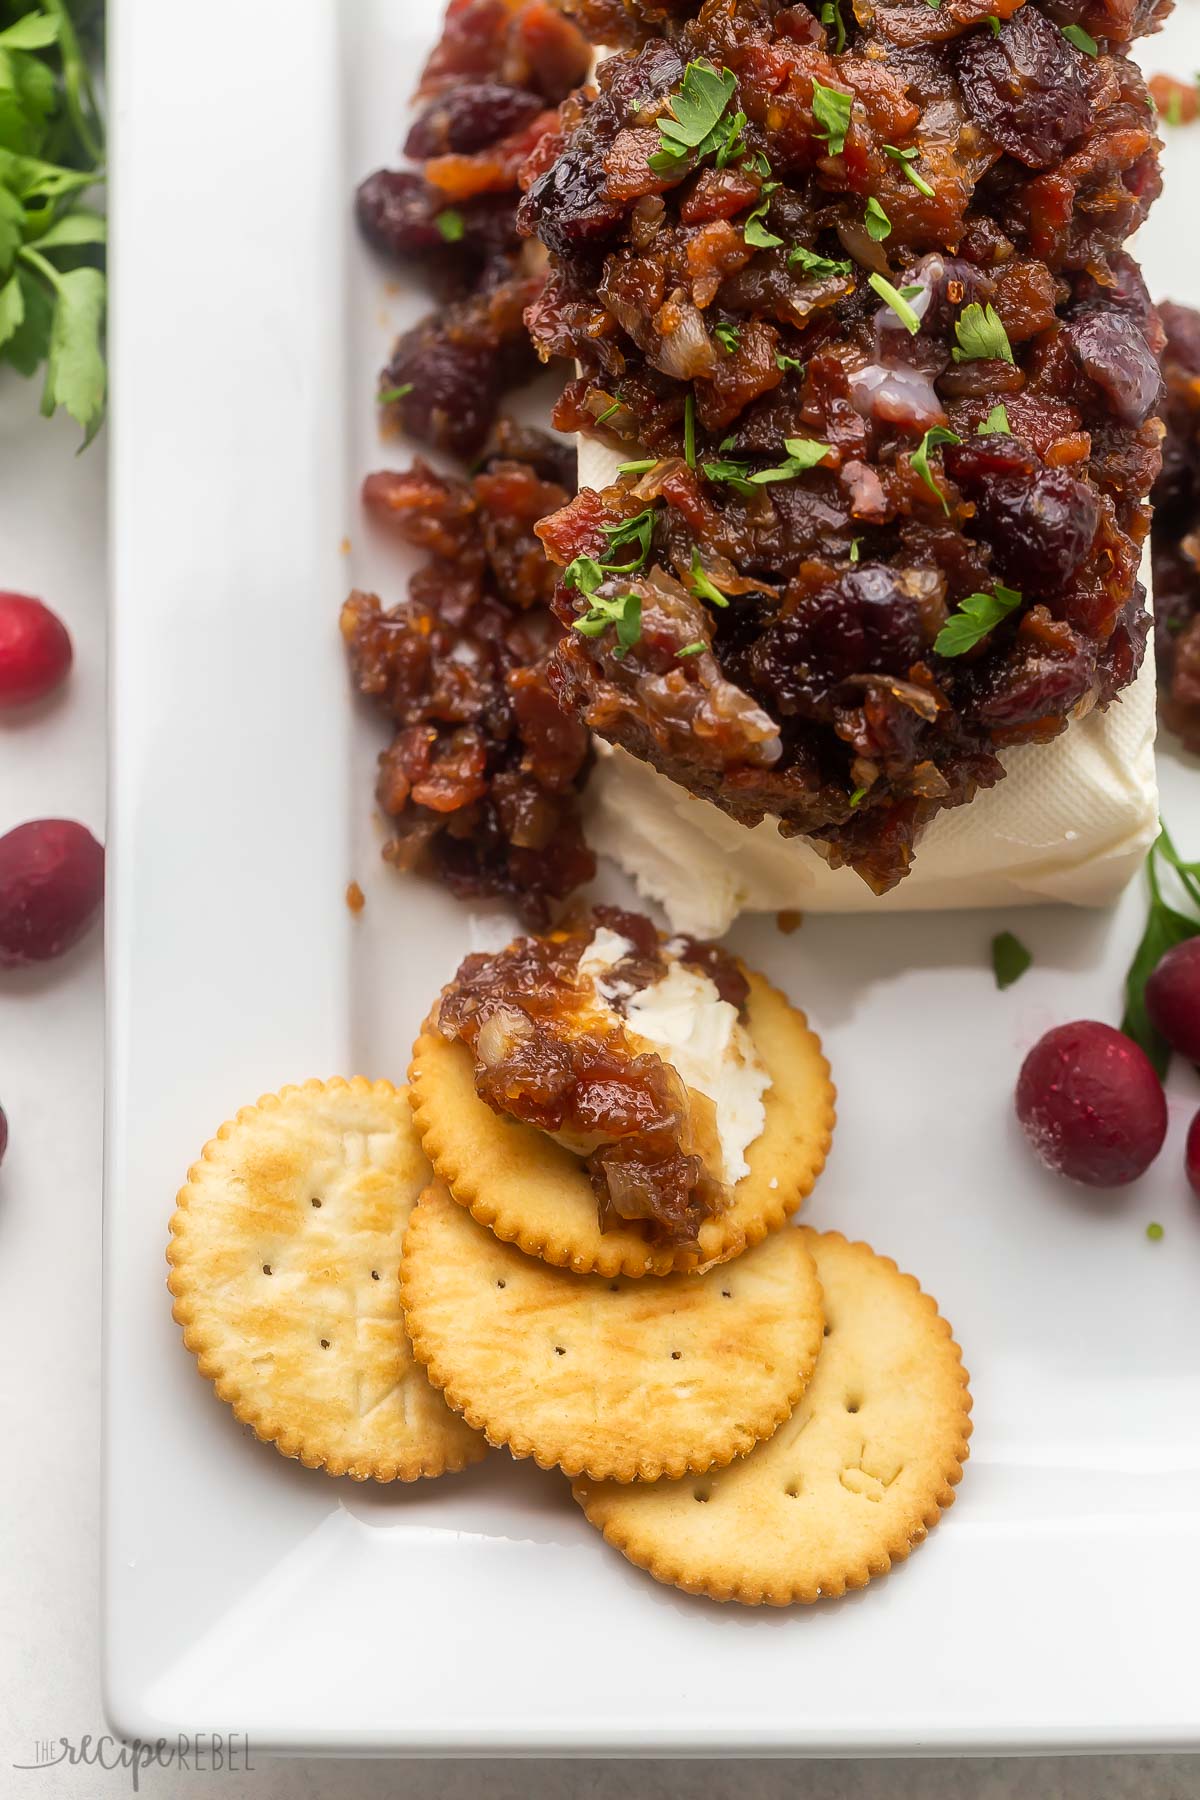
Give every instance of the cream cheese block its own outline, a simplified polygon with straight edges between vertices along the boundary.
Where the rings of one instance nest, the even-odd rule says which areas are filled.
[[[1089,907],[1110,904],[1139,867],[1159,826],[1155,764],[1156,688],[1151,644],[1138,680],[1105,713],[1092,713],[1049,744],[1005,750],[1006,778],[968,806],[939,814],[920,841],[912,873],[889,894],[878,898],[851,869],[833,871],[803,838],[782,839],[772,819],[748,829],[620,749],[599,742],[597,764],[587,792],[588,841],[634,879],[640,893],[662,905],[675,931],[718,937],[740,913],[788,910],[823,912],[934,910],[1061,901]],[[620,457],[592,439],[579,438],[579,486],[599,489],[612,483]],[[1149,557],[1142,576],[1149,587]]]

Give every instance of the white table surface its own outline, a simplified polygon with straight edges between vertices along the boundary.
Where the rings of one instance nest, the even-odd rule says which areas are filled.
[[[102,954],[98,936],[49,970],[0,978],[0,1101],[10,1117],[10,1148],[0,1176],[0,1433],[4,1487],[0,1540],[0,1800],[87,1799],[130,1792],[129,1773],[63,1765],[22,1773],[40,1739],[96,1737],[105,1731],[98,1688],[99,1253],[101,1216]],[[769,1800],[799,1792],[816,1800],[994,1800],[1017,1795],[1059,1800],[1187,1800],[1200,1794],[1200,1761],[1179,1757],[832,1763],[439,1763],[268,1762],[251,1754],[253,1772],[225,1775],[152,1770],[142,1777],[141,1791],[164,1800],[201,1793],[251,1800],[348,1800],[401,1793],[412,1800],[488,1795],[488,1800],[675,1800],[700,1789],[714,1800]],[[39,594],[60,611],[74,635],[77,662],[69,690],[37,717],[0,728],[0,832],[29,817],[59,814],[78,818],[104,834],[105,442],[75,458],[76,429],[36,418],[36,395],[7,374],[0,389],[0,586]]]

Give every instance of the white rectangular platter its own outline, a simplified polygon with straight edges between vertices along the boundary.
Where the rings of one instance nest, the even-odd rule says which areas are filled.
[[[350,207],[354,181],[398,152],[408,93],[438,26],[434,0],[214,0],[200,14],[155,0],[115,0],[112,39],[116,179],[109,1118],[105,1280],[105,1686],[112,1723],[131,1735],[243,1730],[257,1748],[406,1753],[818,1754],[1200,1745],[1195,1636],[1200,1607],[1200,1212],[1182,1180],[1182,1136],[1200,1089],[1189,1069],[1173,1074],[1171,1139],[1150,1176],[1118,1200],[1096,1199],[1039,1174],[1010,1115],[1023,1050],[1053,1022],[1120,1015],[1120,984],[1144,911],[1136,890],[1113,915],[1067,911],[809,919],[794,937],[761,920],[733,940],[811,1013],[841,1090],[839,1135],[810,1217],[867,1240],[917,1274],[954,1324],[974,1379],[976,1435],[959,1502],[913,1561],[851,1599],[783,1613],[723,1608],[652,1584],[591,1533],[559,1477],[498,1454],[463,1477],[382,1490],[307,1472],[252,1441],[198,1379],[169,1313],[163,1250],[174,1193],[198,1148],[238,1106],[285,1082],[342,1071],[401,1077],[421,1012],[466,949],[503,940],[507,919],[381,867],[370,794],[378,727],[352,704],[337,629],[338,603],[352,583],[398,598],[407,568],[394,546],[368,531],[356,501],[361,475],[404,454],[378,438],[371,391],[391,337],[425,302],[399,293],[355,239]],[[1154,294],[1200,298],[1193,214],[1200,128],[1173,136],[1172,187],[1143,241]],[[1200,770],[1163,754],[1164,807],[1180,844],[1200,855]],[[988,966],[991,934],[1015,922],[1036,957],[1032,973],[1001,995]],[[1200,21],[1186,0],[1176,25],[1146,51],[1150,67],[1200,67]],[[352,876],[368,896],[357,921],[342,898]]]

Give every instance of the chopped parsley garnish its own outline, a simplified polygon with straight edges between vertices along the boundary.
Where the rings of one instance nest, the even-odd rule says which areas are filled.
[[[731,354],[737,349],[740,339],[740,328],[737,324],[729,322],[719,322],[714,328],[714,335],[726,351]]]
[[[1143,1049],[1160,1076],[1165,1076],[1171,1057],[1170,1047],[1151,1024],[1145,1005],[1145,983],[1165,954],[1177,945],[1200,935],[1200,862],[1183,862],[1179,856],[1164,824],[1149,852],[1146,865],[1151,903],[1146,927],[1126,977],[1124,1014],[1120,1029]],[[1157,861],[1161,858],[1177,875],[1185,896],[1196,911],[1196,917],[1182,912],[1164,900]]]
[[[986,21],[990,27],[994,37],[999,37],[1001,29],[1001,19],[996,15],[986,15]]]
[[[573,622],[573,629],[588,637],[598,637],[610,624],[615,626],[618,647],[614,654],[621,659],[641,637],[641,598],[632,592],[610,599],[594,594],[590,598],[588,612]]]
[[[687,65],[679,91],[668,98],[669,111],[660,115],[656,122],[663,147],[648,159],[651,170],[659,174],[675,174],[683,168],[692,154],[698,162],[709,154],[726,148],[740,129],[733,119],[725,119],[724,115],[736,88],[736,78],[731,70],[717,71],[709,62],[693,61]]]
[[[465,234],[465,221],[462,214],[454,208],[447,208],[435,215],[434,225],[445,242],[456,243],[462,240]]]
[[[1078,49],[1091,57],[1097,57],[1099,47],[1096,39],[1083,28],[1075,23],[1061,27],[1062,36],[1069,42]]]
[[[983,306],[973,301],[965,307],[955,325],[958,346],[953,351],[953,360],[958,363],[973,360],[1002,360],[1012,364],[1014,359],[1010,343],[1003,323],[992,305]]]
[[[860,557],[860,547],[863,540],[861,537],[854,537],[851,542],[849,557],[850,563],[854,565],[858,564]]]
[[[945,513],[949,516],[950,508],[948,500],[933,478],[928,461],[930,450],[941,445],[961,443],[961,438],[954,431],[941,427],[934,427],[927,430],[917,451],[912,454],[911,463],[923,482],[943,505]]]
[[[835,52],[840,54],[844,50],[846,42],[846,32],[840,9],[841,0],[824,0],[820,13],[820,21],[827,26],[833,26],[836,31]]]
[[[693,547],[690,572],[692,591],[700,597],[721,608],[726,608],[729,604],[728,597],[721,592],[707,575],[700,560],[700,553],[698,547]]]
[[[987,417],[977,428],[976,435],[1012,435],[1005,404],[1001,403],[992,408]]]
[[[928,197],[935,197],[935,190],[912,166],[919,154],[917,148],[901,149],[891,145],[883,145],[885,154],[897,162],[908,179],[922,194]]]
[[[648,458],[624,462],[618,465],[618,472],[628,474],[641,474],[647,472],[656,466],[657,458]]]
[[[853,100],[852,95],[825,86],[814,76],[812,110],[816,122],[822,129],[818,135],[823,139],[831,156],[842,154],[851,119]]]
[[[690,390],[685,398],[684,417],[684,437],[685,457],[688,467],[694,469],[696,465],[695,424],[695,400],[694,395]]]
[[[765,227],[764,221],[770,205],[771,196],[780,184],[774,181],[765,183],[758,202],[746,218],[743,235],[746,244],[756,248],[770,248],[782,246],[783,240]]]
[[[635,562],[622,565],[603,565],[626,572],[641,565],[649,554],[650,542],[654,527],[656,512],[652,505],[631,517],[613,524],[605,524],[602,529],[609,542],[610,551],[635,542],[639,545],[639,554]]]
[[[598,426],[603,424],[621,410],[623,403],[619,395],[601,414],[596,417],[595,422]]]
[[[717,151],[716,166],[723,169],[732,159],[746,155],[750,155],[763,174],[769,173],[769,165],[761,153],[750,153],[741,135],[747,121],[747,115],[739,110],[727,121],[723,121],[719,129],[726,134]]]
[[[563,580],[566,585],[586,595],[594,593],[602,584],[605,577],[605,571],[602,565],[593,558],[583,555],[578,555],[564,569]]]
[[[775,357],[777,367],[783,372],[792,371],[803,372],[806,365],[800,358],[777,351]]]
[[[891,221],[877,198],[871,195],[868,199],[865,211],[865,225],[869,236],[876,242],[882,242],[891,234],[892,228]]]
[[[1014,984],[1032,966],[1033,957],[1026,947],[1012,932],[1004,931],[993,937],[991,948],[992,962],[997,988],[1002,991]]]
[[[916,285],[899,291],[882,275],[874,272],[869,278],[869,284],[894,312],[911,334],[916,335],[920,330],[921,321],[908,302],[924,290]]]
[[[858,807],[866,796],[869,790],[865,787],[860,786],[851,792],[849,799],[850,808],[854,809]]]
[[[750,480],[750,464],[743,460],[722,458],[706,461],[701,466],[704,473],[710,480],[723,482],[732,487],[735,492],[748,497],[753,496],[756,491]]]
[[[993,594],[979,592],[966,597],[942,627],[934,643],[935,653],[947,658],[957,657],[974,648],[1000,623],[1022,604],[1022,593],[998,583]]]
[[[790,479],[816,466],[830,454],[830,447],[814,440],[793,437],[784,439],[784,447],[787,453],[787,460],[777,467],[757,472],[749,477],[752,483],[759,485]]]
[[[707,647],[703,641],[697,640],[681,648],[675,653],[677,658],[689,657],[703,652]]]
[[[377,395],[377,403],[381,405],[391,404],[400,400],[413,391],[414,383],[408,382],[381,390]]]
[[[802,246],[797,246],[788,251],[787,260],[789,267],[798,265],[808,274],[818,277],[851,274],[853,265],[850,261],[830,259]]]
[[[1182,100],[1178,89],[1171,90],[1163,116],[1168,125],[1176,127],[1182,124]]]
[[[1147,1239],[1153,1242],[1161,1241],[1164,1237],[1164,1228],[1161,1223],[1153,1221],[1146,1225],[1146,1234]]]

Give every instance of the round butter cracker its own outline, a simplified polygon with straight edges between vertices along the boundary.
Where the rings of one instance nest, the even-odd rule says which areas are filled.
[[[238,1417],[283,1454],[333,1475],[404,1481],[461,1469],[486,1455],[486,1442],[449,1409],[413,1358],[402,1315],[398,1271],[404,1227],[429,1174],[405,1095],[387,1082],[353,1078],[286,1088],[239,1112],[205,1148],[179,1194],[167,1254],[174,1315],[199,1368]]]
[[[653,1243],[637,1223],[600,1231],[595,1193],[582,1161],[536,1128],[494,1112],[476,1092],[471,1051],[427,1025],[415,1046],[410,1072],[412,1108],[427,1157],[454,1197],[498,1237],[547,1262],[576,1271],[635,1277],[701,1268],[730,1259],[781,1227],[810,1191],[823,1167],[832,1141],[836,1095],[820,1043],[801,1012],[757,973],[745,971],[750,986],[745,1023],[772,1082],[764,1094],[765,1128],[745,1153],[749,1171],[734,1187],[730,1207],[701,1226],[698,1249]]]
[[[670,1480],[633,1488],[583,1479],[573,1483],[574,1497],[608,1542],[659,1581],[721,1601],[779,1605],[811,1602],[861,1587],[909,1554],[952,1502],[968,1451],[970,1397],[958,1347],[932,1299],[889,1260],[837,1234],[796,1229],[813,1255],[824,1296],[827,1332],[814,1375],[790,1420],[739,1462],[701,1479]]]
[[[822,1342],[823,1312],[812,1256],[798,1232],[777,1233],[729,1267],[650,1280],[570,1274],[523,1253],[480,1226],[435,1182],[415,1207],[405,1238],[401,1273],[403,1298],[415,1353],[451,1405],[493,1443],[567,1473],[630,1482],[722,1466],[774,1431],[789,1414],[810,1376]]]

